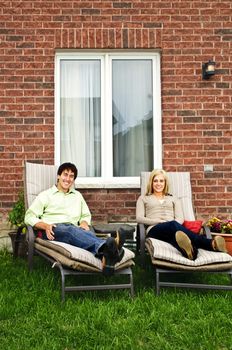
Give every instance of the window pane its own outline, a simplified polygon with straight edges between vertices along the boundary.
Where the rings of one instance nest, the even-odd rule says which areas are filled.
[[[153,165],[153,111],[152,98],[153,94],[152,87],[152,60],[113,60],[112,65],[112,103],[113,125],[113,176],[139,176],[141,171],[147,171],[152,169]]]
[[[80,176],[101,176],[101,109],[100,60],[61,60],[61,93],[60,105],[61,135],[61,162],[69,161],[76,164]]]

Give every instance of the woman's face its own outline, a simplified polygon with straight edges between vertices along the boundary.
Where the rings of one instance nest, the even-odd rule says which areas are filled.
[[[156,175],[153,179],[153,192],[156,193],[163,193],[165,186],[165,179],[163,175],[161,174]]]

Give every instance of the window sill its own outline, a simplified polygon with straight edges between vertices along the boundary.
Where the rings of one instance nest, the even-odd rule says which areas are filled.
[[[76,187],[79,188],[85,189],[92,188],[92,189],[99,188],[103,189],[122,188],[124,189],[131,188],[135,189],[140,188],[140,178],[138,177],[131,177],[113,178],[109,179],[99,178],[81,177],[77,177],[76,181],[75,182]]]

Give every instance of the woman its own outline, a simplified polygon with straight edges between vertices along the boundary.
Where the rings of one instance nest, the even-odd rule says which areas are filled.
[[[209,239],[202,235],[197,235],[183,226],[184,218],[180,200],[169,193],[168,177],[165,171],[161,169],[157,169],[152,171],[150,176],[146,194],[139,197],[137,201],[136,212],[136,222],[147,225],[147,237],[155,238],[167,242],[171,244],[181,252],[183,256],[187,257],[188,259],[195,260],[197,256],[198,248],[214,251],[226,252],[225,242],[223,237],[217,236],[213,239]]]

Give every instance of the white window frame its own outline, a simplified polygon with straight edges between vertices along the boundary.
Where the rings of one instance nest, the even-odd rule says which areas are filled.
[[[61,60],[85,59],[95,58],[101,60],[101,133],[102,137],[101,141],[102,177],[78,177],[76,182],[78,187],[87,188],[140,188],[140,180],[139,176],[135,177],[113,177],[113,160],[112,137],[112,119],[106,117],[112,114],[112,60],[116,58],[119,59],[151,59],[153,63],[153,139],[153,168],[162,168],[162,141],[161,116],[160,59],[159,52],[121,52],[112,52],[108,51],[99,52],[68,51],[64,52],[57,52],[55,56],[55,164],[60,165],[60,64]]]

